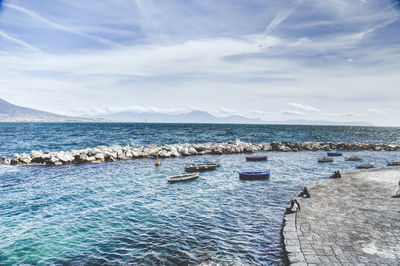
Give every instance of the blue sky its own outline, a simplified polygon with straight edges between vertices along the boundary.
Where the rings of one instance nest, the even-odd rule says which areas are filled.
[[[107,1],[89,0],[81,1],[59,0],[3,0],[0,16],[0,97],[13,103],[52,112],[70,115],[104,114],[121,111],[181,113],[197,110],[204,110],[220,116],[235,114],[259,118],[269,121],[297,119],[343,121],[368,121],[378,125],[400,126],[400,109],[397,104],[400,97],[400,2],[391,0],[299,0],[295,1],[255,0],[213,0],[111,0]]]

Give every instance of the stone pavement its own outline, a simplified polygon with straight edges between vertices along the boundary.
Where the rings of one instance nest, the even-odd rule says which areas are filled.
[[[367,170],[342,172],[342,178],[336,179],[330,179],[318,184],[313,184],[308,187],[311,195],[311,199],[296,198],[301,206],[301,211],[294,214],[285,215],[282,234],[289,265],[400,265],[400,198],[392,198],[397,189],[400,178],[400,168],[384,168]]]

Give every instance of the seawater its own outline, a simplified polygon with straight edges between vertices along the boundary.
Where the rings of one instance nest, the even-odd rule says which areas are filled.
[[[0,123],[0,156],[5,155],[10,156],[14,153],[30,152],[32,150],[55,151],[77,149],[102,145],[148,145],[155,144],[159,145],[184,143],[224,142],[239,139],[245,142],[306,141],[339,142],[384,143],[400,143],[400,128],[380,127],[319,126],[281,125],[243,125],[221,124],[157,124],[135,123]]]
[[[0,165],[0,264],[138,264],[195,265],[205,261],[229,265],[244,264],[256,264],[260,265],[283,264],[280,242],[280,232],[284,210],[291,197],[304,185],[326,179],[335,170],[355,169],[356,162],[346,162],[342,157],[336,158],[334,163],[318,164],[315,159],[326,154],[322,151],[314,152],[268,152],[268,162],[246,162],[244,154],[215,156],[211,155],[163,159],[159,168],[154,167],[153,160],[145,159],[98,164],[71,165],[55,167],[36,166],[32,167]],[[2,123],[0,127],[0,155],[27,152],[33,149],[52,150],[66,150],[104,145],[190,143],[214,141],[219,142],[237,139],[256,142],[273,141],[351,141],[383,143],[398,142],[399,129],[393,128],[226,125],[99,124],[56,124]],[[197,180],[183,183],[169,184],[166,180],[167,175],[183,172],[184,165],[203,160],[221,161],[221,166],[215,171],[202,173]],[[344,156],[357,154],[378,167],[384,167],[387,161],[400,158],[400,152],[345,152]],[[260,171],[269,169],[272,177],[267,181],[251,182],[240,181],[237,172],[251,170]]]

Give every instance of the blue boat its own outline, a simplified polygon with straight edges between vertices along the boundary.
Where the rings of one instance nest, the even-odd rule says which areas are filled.
[[[331,152],[327,152],[327,156],[342,156],[342,153],[337,151],[333,151]]]
[[[240,172],[239,175],[240,179],[243,180],[265,180],[269,178],[270,176],[270,172],[268,171],[264,171],[266,172]]]

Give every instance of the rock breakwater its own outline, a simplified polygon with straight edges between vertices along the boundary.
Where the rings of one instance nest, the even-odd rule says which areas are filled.
[[[400,144],[377,144],[351,143],[310,142],[284,142],[262,143],[251,143],[232,141],[224,143],[179,144],[164,145],[162,146],[153,145],[147,146],[111,146],[113,147],[100,146],[78,150],[54,152],[31,151],[30,154],[25,153],[21,154],[15,154],[11,159],[4,156],[0,158],[0,164],[23,165],[58,165],[88,163],[99,163],[108,161],[129,160],[143,158],[153,158],[157,155],[162,158],[212,154],[216,155],[246,153],[252,153],[262,151],[280,151],[285,152],[308,151],[329,151],[333,150],[350,151],[360,151],[364,150],[377,151],[395,151],[400,150]]]

